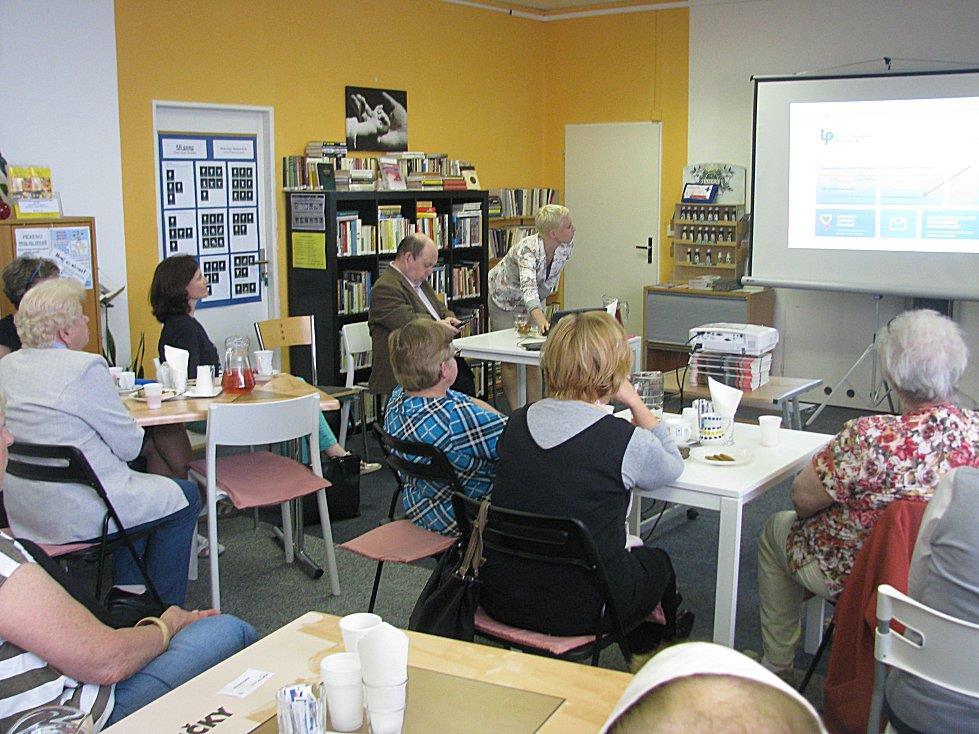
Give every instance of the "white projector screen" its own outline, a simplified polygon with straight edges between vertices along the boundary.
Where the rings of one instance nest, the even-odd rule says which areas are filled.
[[[979,300],[979,69],[959,72],[894,74],[853,77],[755,77],[752,202],[753,223],[751,273],[743,282],[760,285],[969,300]]]

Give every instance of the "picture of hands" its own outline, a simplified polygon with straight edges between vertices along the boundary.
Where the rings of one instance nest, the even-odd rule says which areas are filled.
[[[407,91],[354,87],[347,86],[345,92],[346,135],[348,151],[406,151],[408,122],[407,111]]]

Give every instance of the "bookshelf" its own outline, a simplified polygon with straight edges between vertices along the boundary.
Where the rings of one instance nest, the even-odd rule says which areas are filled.
[[[722,204],[695,204],[677,203],[670,227],[671,250],[673,265],[673,281],[679,283],[704,275],[714,275],[724,279],[740,279],[744,274],[749,249],[747,241],[748,221],[743,206]]]
[[[356,191],[286,192],[287,219],[288,305],[290,314],[315,314],[318,376],[321,384],[344,385],[347,375],[341,371],[340,330],[344,324],[368,320],[370,287],[394,258],[396,246],[405,235],[417,229],[431,236],[439,247],[439,262],[432,276],[433,286],[458,317],[476,310],[478,316],[461,334],[465,336],[483,331],[487,326],[486,305],[489,237],[488,195],[485,191]],[[305,348],[291,349],[290,368],[293,373],[306,378],[310,376],[309,350]],[[295,221],[293,208],[307,214],[311,196],[322,202],[323,217],[306,217],[302,223]],[[356,381],[367,381],[370,371],[369,364],[357,367]],[[325,249],[325,256],[310,257],[310,241]]]

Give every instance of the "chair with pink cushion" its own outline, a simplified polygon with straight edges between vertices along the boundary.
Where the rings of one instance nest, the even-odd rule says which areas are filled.
[[[340,590],[330,521],[325,490],[330,484],[322,475],[318,436],[319,395],[310,395],[273,402],[247,403],[211,403],[208,411],[206,459],[191,463],[189,476],[206,489],[209,547],[218,548],[216,506],[219,495],[227,496],[238,509],[280,505],[283,525],[283,542],[287,564],[294,561],[290,501],[316,492],[332,595],[338,595]],[[217,446],[252,446],[293,441],[308,437],[312,469],[292,459],[265,450],[217,457]],[[219,553],[209,553],[212,607],[220,609]]]
[[[551,517],[490,506],[483,535],[483,546],[498,553],[549,564],[574,566],[591,575],[597,588],[605,599],[603,612],[594,622],[595,633],[590,635],[564,636],[552,635],[508,625],[492,618],[480,607],[475,616],[475,630],[477,635],[524,651],[553,657],[580,660],[590,659],[591,665],[598,665],[600,651],[613,643],[617,644],[628,666],[631,659],[631,653],[602,562],[586,527],[578,519]],[[479,511],[480,502],[456,492],[452,498],[456,518],[464,539],[468,537]]]
[[[408,564],[443,555],[458,539],[424,529],[405,519],[394,519],[403,485],[403,476],[411,476],[428,481],[444,482],[452,486],[453,491],[462,491],[462,487],[451,465],[441,450],[427,444],[403,441],[391,437],[374,424],[374,431],[397,482],[387,518],[377,527],[339,546],[340,548],[378,562],[368,608],[372,612],[374,608],[384,563],[388,562]],[[424,457],[429,463],[414,463],[404,456]]]

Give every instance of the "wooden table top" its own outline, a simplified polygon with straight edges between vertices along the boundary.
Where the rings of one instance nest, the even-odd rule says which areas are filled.
[[[232,715],[221,723],[221,731],[230,733],[274,730],[274,694],[281,686],[303,681],[317,682],[320,662],[325,655],[344,651],[338,617],[311,611],[111,727],[107,732],[143,734],[147,731],[183,731],[182,727],[222,707]],[[603,725],[631,679],[630,674],[488,646],[463,642],[408,631],[410,667],[564,699],[538,730],[542,732],[595,732]],[[250,668],[271,673],[271,677],[243,699],[218,692]],[[465,704],[444,712],[444,731],[480,731],[478,723],[466,718]],[[413,701],[409,689],[409,705],[446,706],[447,701]],[[273,717],[271,729],[265,724]]]
[[[257,384],[251,392],[243,394],[223,392],[215,398],[191,398],[177,399],[164,402],[159,410],[148,410],[146,403],[128,397],[123,401],[139,426],[165,425],[206,420],[208,407],[211,403],[238,403],[269,402],[303,396],[313,393],[320,394],[320,406],[322,410],[338,410],[340,406],[338,401],[326,393],[298,378],[286,373],[279,373],[266,382]]]
[[[775,404],[801,394],[817,387],[822,384],[822,380],[818,378],[795,378],[779,376],[771,376],[768,383],[754,390],[745,391],[742,400],[745,404],[756,403],[770,403]],[[679,392],[678,369],[663,373],[664,391],[668,393],[674,394]],[[683,387],[684,397],[710,398],[709,386],[695,386],[685,383]]]

